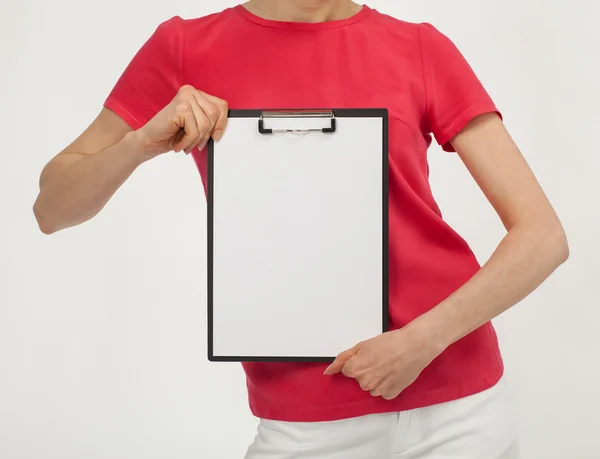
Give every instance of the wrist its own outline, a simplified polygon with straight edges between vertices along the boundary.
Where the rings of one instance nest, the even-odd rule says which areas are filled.
[[[413,321],[403,328],[404,331],[412,335],[416,341],[420,343],[427,359],[433,360],[443,352],[452,344],[452,340],[447,332],[447,327],[437,321],[435,316],[426,313]]]
[[[122,141],[128,151],[134,159],[134,160],[140,164],[144,163],[146,161],[152,157],[149,153],[149,149],[147,147],[142,134],[139,130],[134,131],[130,131],[123,137]]]

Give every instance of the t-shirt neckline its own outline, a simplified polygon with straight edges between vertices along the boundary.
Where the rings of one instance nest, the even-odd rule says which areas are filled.
[[[233,8],[238,11],[243,17],[252,22],[262,26],[274,28],[293,30],[320,30],[336,28],[347,26],[355,23],[367,17],[372,10],[367,5],[363,5],[360,11],[348,18],[344,19],[313,23],[303,22],[293,22],[273,20],[260,17],[249,11],[241,4],[240,4]]]

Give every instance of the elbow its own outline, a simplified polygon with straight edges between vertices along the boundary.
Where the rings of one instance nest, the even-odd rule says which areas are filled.
[[[47,212],[43,208],[40,204],[39,197],[34,204],[33,208],[33,212],[38,225],[38,227],[43,234],[50,235],[56,232],[57,228],[52,222]]]
[[[566,235],[563,229],[563,235],[561,249],[561,253],[560,264],[561,264],[567,261],[570,255],[570,250],[568,242]]]
[[[550,248],[554,254],[557,266],[561,265],[567,261],[570,255],[570,249],[566,233],[562,225],[558,220],[552,225],[552,229],[548,231],[549,235],[549,242]]]

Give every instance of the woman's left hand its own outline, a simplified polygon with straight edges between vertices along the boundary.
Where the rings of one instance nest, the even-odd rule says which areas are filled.
[[[442,351],[444,347],[436,343],[416,327],[409,325],[402,329],[387,332],[362,342],[338,355],[332,364],[326,369],[324,374],[331,375],[339,373],[357,380],[363,390],[368,391],[374,396],[390,400],[396,397],[405,389],[416,380],[419,375]]]

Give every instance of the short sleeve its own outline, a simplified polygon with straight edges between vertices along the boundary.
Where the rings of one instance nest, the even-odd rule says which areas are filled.
[[[420,25],[421,43],[423,59],[424,82],[426,98],[425,125],[445,151],[451,152],[455,151],[450,142],[474,117],[484,113],[495,112],[502,118],[501,114],[471,67],[464,57],[451,40],[430,24],[424,23]]]
[[[182,77],[182,56],[184,40],[182,18],[174,17],[160,25],[138,51],[118,80],[104,103],[104,107],[108,108],[116,113],[134,129],[142,127],[174,98],[181,85]]]

